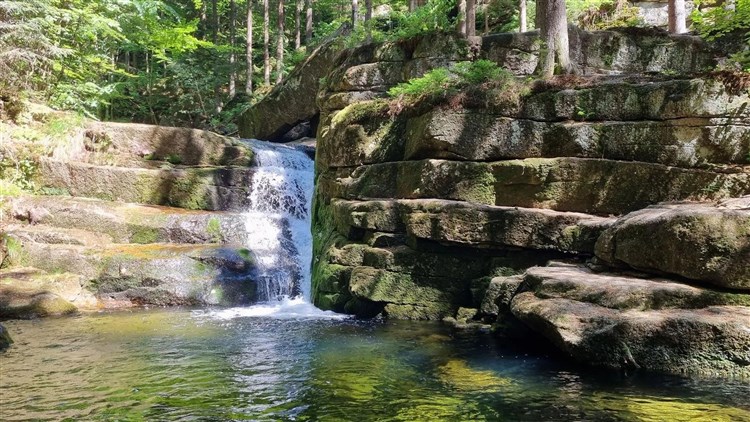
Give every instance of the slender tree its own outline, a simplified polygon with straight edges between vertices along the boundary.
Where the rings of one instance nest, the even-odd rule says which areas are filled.
[[[270,52],[269,54],[270,46],[270,29],[269,4],[269,0],[263,0],[263,32],[264,52],[263,50],[264,63],[263,67],[264,73],[264,85],[270,85]]]
[[[687,13],[686,15],[685,0],[668,0],[668,22],[669,32],[675,34],[687,33],[686,21]]]
[[[536,24],[540,29],[540,33],[543,44],[540,54],[539,66],[537,70],[544,77],[550,77],[554,74],[556,62],[563,73],[570,73],[573,69],[570,61],[568,31],[566,13],[565,0],[538,0],[537,5]]]
[[[527,0],[519,0],[519,28],[520,32],[527,32]]]
[[[305,0],[306,4],[306,17],[305,42],[307,46],[311,43],[313,34],[313,0]]]
[[[229,38],[230,43],[229,70],[229,99],[233,98],[236,94],[236,82],[237,78],[236,65],[236,21],[237,17],[236,4],[236,0],[230,0]]]
[[[418,5],[417,0],[409,0],[409,9],[408,7],[409,12],[414,12],[412,11],[416,10],[417,6]]]
[[[277,48],[277,73],[276,82],[279,83],[283,80],[284,57],[285,41],[284,26],[285,17],[284,4],[284,0],[279,0],[278,5]]]
[[[366,9],[365,14],[365,24],[367,35],[367,42],[372,42],[372,30],[370,22],[372,18],[373,9],[372,0],[365,0],[365,5]]]
[[[303,0],[296,0],[295,5],[295,49],[299,49],[301,46],[301,16],[302,10],[304,6]]]
[[[467,34],[466,15],[467,0],[458,0],[458,9],[457,26],[457,30],[460,34],[465,35]]]
[[[351,16],[352,28],[354,28],[357,26],[359,18],[359,9],[358,0],[352,0],[351,3]]]
[[[247,13],[246,36],[247,40],[246,51],[246,80],[245,91],[247,95],[252,95],[253,91],[253,85],[252,81],[253,73],[253,0],[247,0]]]
[[[466,36],[476,36],[476,0],[466,0]]]

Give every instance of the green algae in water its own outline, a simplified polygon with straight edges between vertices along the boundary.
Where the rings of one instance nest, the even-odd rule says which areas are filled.
[[[587,371],[541,355],[525,354],[484,335],[455,332],[437,324],[420,322],[367,322],[351,320],[277,319],[265,317],[215,318],[201,311],[159,309],[29,321],[4,322],[16,342],[0,359],[2,386],[0,420],[222,420],[288,420],[359,421],[556,420],[659,421],[663,420],[750,421],[750,384],[729,380],[703,380],[642,374],[626,377],[604,371]]]

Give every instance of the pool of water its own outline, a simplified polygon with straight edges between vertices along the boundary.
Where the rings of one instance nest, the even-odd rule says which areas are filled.
[[[435,323],[355,321],[326,314],[312,318],[303,312],[278,315],[267,308],[216,311],[180,309],[164,309],[92,314],[68,318],[5,322],[16,344],[0,356],[0,420],[295,420],[368,421],[563,420],[750,421],[750,385],[737,381],[693,379],[642,374],[628,376],[604,371],[590,371],[541,355],[526,355],[488,335],[461,333]]]

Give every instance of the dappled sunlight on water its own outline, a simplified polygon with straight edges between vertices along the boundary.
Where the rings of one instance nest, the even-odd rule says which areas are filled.
[[[643,374],[627,377],[601,370],[587,371],[541,356],[524,354],[485,335],[455,332],[435,323],[359,321],[312,309],[300,299],[250,307],[211,310],[157,309],[30,321],[10,321],[5,324],[17,343],[0,357],[0,420],[192,420],[383,420],[406,421],[431,420],[607,420],[703,420],[750,421],[750,385],[738,381],[690,379]]]

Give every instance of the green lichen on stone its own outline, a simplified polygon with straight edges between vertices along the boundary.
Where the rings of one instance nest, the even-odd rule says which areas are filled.
[[[158,242],[160,234],[160,230],[156,228],[147,227],[139,226],[135,227],[131,235],[130,242],[138,244],[148,244]]]
[[[206,231],[211,237],[213,241],[217,243],[223,240],[223,236],[221,226],[219,219],[215,217],[210,217],[207,223]]]

